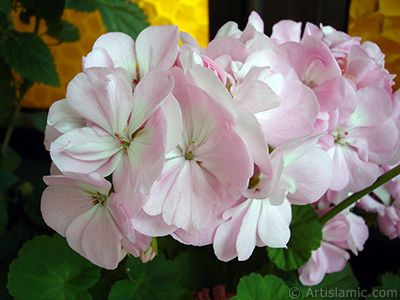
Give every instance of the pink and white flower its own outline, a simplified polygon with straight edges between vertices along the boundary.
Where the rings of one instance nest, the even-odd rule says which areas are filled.
[[[111,191],[111,184],[97,173],[86,174],[68,173],[67,176],[61,175],[48,176],[43,179],[49,185],[43,193],[41,204],[42,215],[47,225],[66,238],[71,248],[98,266],[108,269],[115,269],[120,261],[125,255],[126,251],[137,257],[148,248],[151,238],[134,231],[131,224],[133,220],[129,202],[125,200],[121,194]]]

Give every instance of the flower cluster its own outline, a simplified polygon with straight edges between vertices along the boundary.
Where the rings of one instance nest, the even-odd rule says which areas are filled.
[[[204,50],[190,35],[179,31],[176,26],[152,26],[142,31],[135,41],[124,33],[109,33],[100,37],[82,63],[83,71],[70,82],[65,99],[55,102],[49,112],[45,143],[53,162],[51,176],[44,177],[48,186],[42,197],[42,214],[47,224],[66,238],[73,249],[97,265],[110,269],[115,268],[127,252],[146,261],[154,256],[151,241],[152,237],[170,235],[181,243],[199,246],[212,244],[217,257],[223,261],[248,259],[256,246],[285,248],[290,238],[291,206],[328,201],[332,204],[343,195],[356,192],[372,184],[379,175],[381,165],[394,165],[398,159],[398,116],[399,98],[392,94],[393,78],[384,67],[383,55],[375,44],[360,41],[332,28],[307,24],[302,36],[300,23],[282,21],[274,26],[271,37],[265,36],[262,19],[253,11],[243,32],[233,21],[225,24]],[[324,273],[336,271],[318,264],[319,259],[334,248],[360,251],[368,233],[357,225],[356,217],[349,212],[326,224],[321,250],[316,251],[300,273],[305,283],[314,284]],[[340,197],[326,197],[336,192]]]

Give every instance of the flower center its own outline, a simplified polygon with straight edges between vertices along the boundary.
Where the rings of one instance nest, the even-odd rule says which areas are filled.
[[[92,203],[93,207],[94,206],[98,204],[101,206],[99,207],[103,207],[105,203],[106,203],[108,198],[107,196],[100,193],[101,192],[97,192],[95,193],[91,193],[89,194],[89,198]]]
[[[185,156],[187,160],[192,160],[194,155],[195,147],[194,148],[195,142],[196,141],[189,141],[189,142],[186,149]]]
[[[339,126],[337,128],[332,134],[334,138],[335,142],[340,143],[342,145],[347,145],[348,143],[347,138],[348,132],[344,130]]]

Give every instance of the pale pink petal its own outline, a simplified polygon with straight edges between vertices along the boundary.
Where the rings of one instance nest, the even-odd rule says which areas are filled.
[[[337,191],[344,189],[348,184],[350,180],[351,175],[346,162],[346,158],[344,154],[344,150],[345,146],[337,144],[334,148],[331,148],[329,152],[332,159],[333,165],[332,182],[330,186],[330,189]]]
[[[284,174],[289,174],[295,179],[296,185],[296,193],[287,195],[288,200],[293,204],[303,204],[315,202],[324,194],[331,184],[332,178],[332,162],[331,160],[325,151],[319,148],[313,148],[311,151],[291,163],[285,167]]]
[[[121,152],[120,147],[116,141],[115,138],[109,135],[100,135],[95,131],[87,126],[83,128],[70,131],[59,137],[56,141],[51,144],[50,153],[53,161],[60,170],[85,173],[91,173],[99,169],[109,162],[110,157],[115,156],[118,161],[118,152]],[[110,168],[102,170],[105,172],[102,175],[106,176],[110,174],[115,166],[115,164],[111,163]]]
[[[282,20],[274,25],[272,29],[271,39],[274,43],[275,45],[279,45],[284,43],[293,41],[296,42],[300,42],[301,32],[301,22],[295,22],[291,20]]]
[[[299,270],[299,279],[302,284],[306,286],[311,286],[319,284],[323,279],[326,273],[327,265],[328,267],[328,262],[327,258],[324,253],[322,247],[319,247],[316,251],[312,251],[312,255],[305,265],[302,266]]]
[[[179,104],[173,94],[170,94],[165,102],[162,107],[163,112],[166,117],[167,124],[166,139],[165,152],[168,153],[174,148],[176,147],[182,135],[183,126],[182,121],[182,115],[181,110]]]
[[[166,118],[163,111],[159,110],[150,118],[143,129],[137,133],[133,140],[127,148],[125,153],[121,154],[123,159],[116,169],[113,175],[113,182],[117,190],[126,196],[133,192],[140,192],[148,194],[152,185],[159,175],[163,167],[165,154],[166,132],[167,127]]]
[[[237,252],[239,261],[247,260],[251,255],[256,245],[257,241],[257,226],[260,225],[260,212],[262,208],[263,203],[261,202],[264,200],[257,200],[249,199],[246,201],[251,201],[251,203],[242,221],[238,220],[232,220],[241,224],[240,229],[237,236],[236,247]]]
[[[135,89],[133,96],[133,100],[132,115],[129,123],[128,132],[134,133],[139,128],[156,112],[169,96],[174,86],[174,78],[163,71],[154,71],[145,75],[139,82]]]
[[[291,221],[291,207],[289,202],[285,199],[281,205],[277,206],[270,204],[268,200],[253,200],[256,201],[262,201],[262,206],[259,217],[258,222],[258,235],[262,242],[267,246],[277,248],[286,248],[288,242],[290,238],[290,232],[289,225]]]
[[[165,25],[163,26],[152,26],[148,27],[141,32],[136,39],[136,52],[139,68],[140,78],[142,78],[149,72],[153,70],[163,70],[165,71],[171,68],[176,59],[178,51],[179,31],[178,27],[174,25]]]
[[[342,149],[347,167],[351,175],[349,179],[349,183],[348,187],[351,191],[356,192],[361,190],[373,184],[374,182],[380,174],[379,171],[379,166],[376,164],[368,162],[361,160],[355,151],[349,147],[342,147]]]
[[[345,266],[347,262],[350,258],[350,256],[348,252],[336,246],[329,243],[326,243],[322,242],[321,245],[321,249],[322,247],[324,253],[328,260],[328,266],[326,270],[326,273],[332,273],[342,271]]]
[[[247,188],[249,179],[253,173],[253,160],[251,159],[249,149],[240,136],[231,128],[229,128],[225,122],[220,122],[214,129],[208,137],[207,141],[196,149],[196,160],[201,162],[201,167],[208,173],[213,174],[219,181],[221,183],[231,191],[233,197],[238,198],[242,195],[244,190]],[[214,150],[218,148],[218,152]]]
[[[102,207],[99,204],[93,207],[92,215],[83,215],[78,218],[68,227],[66,235],[68,242],[71,237],[76,235],[76,232],[82,231],[80,243],[85,257],[93,263],[107,269],[115,269],[120,261],[121,253],[121,245],[122,235],[119,229],[115,223],[106,205]]]
[[[393,137],[398,137],[398,130],[393,120],[389,118],[388,120],[378,126],[368,127],[357,127],[350,129],[347,137],[348,143],[356,148],[360,158],[379,164],[383,164],[390,160],[397,149],[398,139]]]
[[[390,117],[391,113],[391,99],[387,92],[381,88],[374,86],[367,86],[369,87],[362,88],[357,91],[357,105],[356,109],[350,118],[359,126],[377,126],[383,123]]]
[[[58,181],[62,181],[63,185],[52,185],[46,188],[42,194],[41,207],[42,216],[47,225],[52,228],[61,235],[65,237],[67,227],[78,217],[91,209],[92,205],[88,198],[85,198],[85,195],[82,195],[82,190],[73,183],[73,180],[62,177]],[[50,180],[45,183],[54,184]]]
[[[212,98],[224,107],[232,116],[236,116],[236,107],[234,102],[229,92],[218,78],[215,76],[213,71],[207,68],[205,68],[199,65],[195,65],[190,69],[188,70],[187,75],[189,82],[194,83],[196,86],[204,91]],[[193,98],[197,96],[199,92],[196,92],[189,86],[190,89],[189,96]],[[178,101],[180,101],[178,97]]]
[[[112,33],[107,33],[99,37],[96,41],[93,46],[93,53],[98,49],[104,49],[112,60],[114,68],[122,68],[127,71],[131,79],[136,78],[136,65],[135,48],[135,44],[132,38],[128,35],[121,32],[110,32]],[[101,64],[97,66],[106,67],[108,65],[101,65]],[[110,64],[106,60],[105,63]],[[94,60],[92,64],[96,62]]]
[[[71,108],[67,102],[66,99],[62,99],[53,103],[49,110],[47,121],[47,124],[57,129],[60,133],[64,133],[74,129],[84,127],[86,123],[84,119]]]
[[[214,60],[219,57],[223,55],[228,55],[235,61],[239,61],[244,62],[248,55],[250,55],[251,51],[250,49],[246,47],[243,43],[236,39],[232,37],[228,36],[218,36],[209,43],[206,49],[205,54],[209,57]]]
[[[215,236],[213,245],[214,251],[217,257],[221,260],[226,262],[231,260],[238,256],[237,243],[237,237],[240,231],[242,221],[246,214],[253,200],[247,199],[240,204],[231,209],[227,210],[224,214],[224,218],[228,220],[228,221],[220,225],[217,229]]]
[[[141,233],[145,235],[154,237],[165,236],[175,231],[177,227],[173,225],[168,225],[164,220],[161,214],[154,216],[148,215],[142,208],[135,216],[133,224],[134,229]]]

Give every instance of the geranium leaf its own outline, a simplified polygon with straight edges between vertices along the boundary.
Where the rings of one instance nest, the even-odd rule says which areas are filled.
[[[272,299],[270,300],[288,299],[289,293],[289,289],[287,285],[279,278],[273,275],[267,275],[264,277],[255,273],[253,273],[248,276],[242,277],[239,282],[237,289],[237,295],[231,299],[234,300],[265,300]]]
[[[0,169],[0,190],[4,190],[10,187],[19,181],[19,177],[14,174],[11,172],[5,169]]]
[[[52,237],[44,236],[37,236],[32,240],[27,242],[20,250],[17,257],[10,265],[10,270],[8,276],[8,288],[11,295],[18,299],[92,299],[87,289],[94,285],[99,278],[101,269],[88,261],[72,250],[68,245],[65,239],[56,234]]]
[[[5,201],[4,196],[2,192],[0,192],[0,236],[2,235],[4,231],[7,226],[8,221],[8,217],[7,206]]]
[[[158,300],[179,299],[182,292],[182,290],[178,281],[178,272],[177,268],[173,262],[165,260],[163,257],[159,256],[147,263],[142,263],[140,259],[130,256],[127,261],[126,267],[129,279],[118,281],[112,286],[109,296],[109,300],[122,299],[133,299],[137,300],[146,299]]]
[[[297,269],[306,263],[311,256],[311,252],[319,247],[322,239],[322,228],[319,223],[319,219],[317,214],[311,205],[297,206],[299,205],[292,205],[292,212],[293,218],[290,226],[291,232],[291,237],[286,249],[282,248],[268,248],[268,254],[271,260],[280,268],[284,270]]]
[[[78,0],[66,0],[66,2],[65,6],[68,8],[73,9],[77,11],[84,12],[92,12],[96,10],[97,8],[97,4],[96,0],[84,0],[86,1]]]
[[[51,28],[45,33],[59,40],[60,41],[69,42],[73,42],[79,40],[80,37],[78,28],[73,25],[73,24],[63,20],[61,22],[61,27],[56,30],[53,28]]]
[[[118,31],[123,32],[129,35],[134,39],[136,39],[137,35],[145,28],[149,25],[147,18],[142,9],[134,2],[122,0],[97,0],[98,6],[102,16],[102,19],[107,31]]]
[[[58,75],[53,60],[53,58],[49,49],[45,43],[35,33],[11,31],[6,36],[1,46],[2,54],[5,60],[16,72],[20,73],[23,78],[26,78],[33,82],[43,83],[54,86],[59,86]]]
[[[397,275],[387,273],[383,275],[382,274],[381,282],[382,280],[382,285],[373,288],[371,293],[366,297],[374,298],[389,299],[399,299],[400,295],[400,277]]]
[[[214,254],[196,249],[192,249],[189,251],[182,251],[173,259],[178,268],[180,276],[180,282],[183,288],[194,291],[199,291],[205,287],[211,287],[223,282],[224,277],[222,271],[223,267],[223,263],[217,260]],[[205,264],[209,267],[204,268]]]

